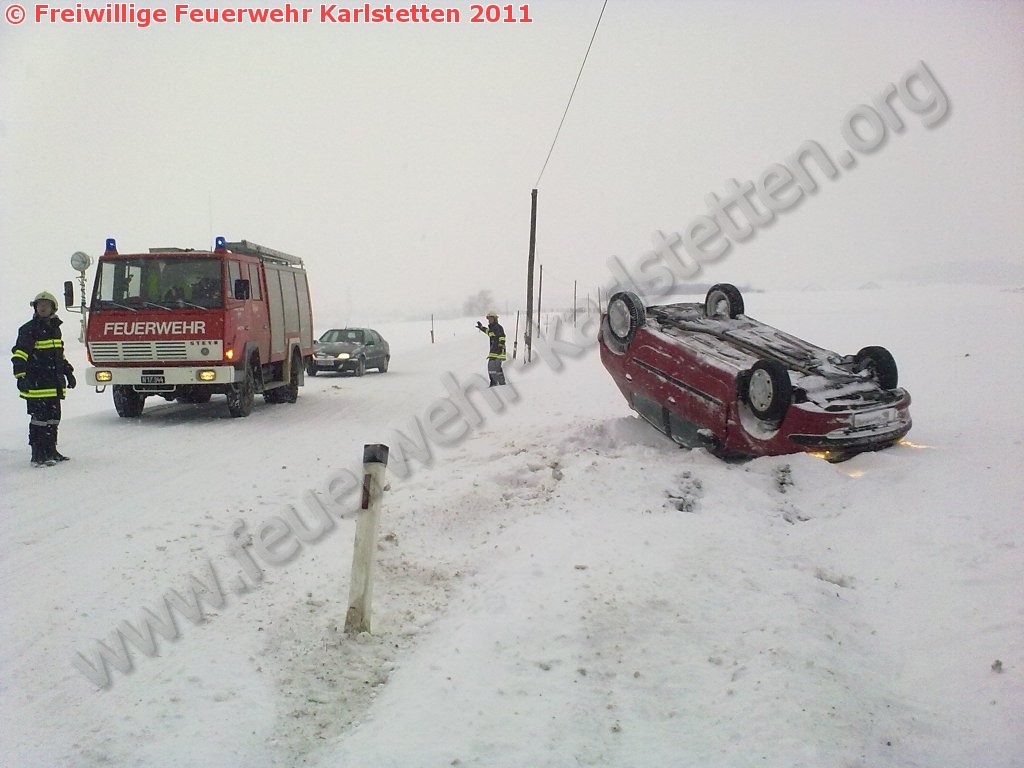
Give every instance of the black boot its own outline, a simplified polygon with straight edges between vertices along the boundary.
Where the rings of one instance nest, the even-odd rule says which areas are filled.
[[[31,449],[31,464],[36,467],[48,466],[48,439],[47,428],[42,425],[30,423],[29,430],[29,442]]]
[[[31,462],[32,466],[37,467],[47,466],[46,465],[45,453],[42,445],[34,443],[30,444],[31,450]]]
[[[46,456],[48,460],[54,463],[61,462],[69,460],[69,458],[59,453],[56,448],[57,438],[57,426],[51,426],[48,430],[46,449]]]

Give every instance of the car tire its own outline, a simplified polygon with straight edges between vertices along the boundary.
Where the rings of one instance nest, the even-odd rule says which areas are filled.
[[[888,390],[895,389],[898,384],[898,369],[894,357],[886,348],[879,346],[869,346],[861,349],[855,356],[855,360],[858,370],[867,370],[871,372],[882,389]]]
[[[356,363],[356,366],[354,371],[354,375],[358,377],[362,377],[365,373],[366,369],[366,363],[364,358],[359,358]]]
[[[123,418],[140,418],[144,407],[145,396],[135,391],[131,386],[123,385],[114,385],[112,395],[115,409],[119,416]]]
[[[742,396],[754,414],[761,420],[777,422],[783,418],[792,400],[792,384],[788,369],[776,360],[759,360],[746,372],[743,379]]]
[[[387,372],[388,370],[390,358],[389,356],[385,356],[383,361],[378,368],[379,372],[383,374]]]
[[[646,310],[643,302],[635,293],[624,291],[613,294],[609,300],[607,310],[602,318],[601,335],[607,348],[616,354],[620,355],[624,354],[640,328],[646,324]]]
[[[722,319],[727,318],[732,319],[744,313],[744,304],[741,292],[733,284],[724,283],[713,285],[708,291],[705,301],[705,317]]]
[[[318,372],[317,366],[315,362],[312,361],[306,364],[306,373],[308,376],[315,377]]]

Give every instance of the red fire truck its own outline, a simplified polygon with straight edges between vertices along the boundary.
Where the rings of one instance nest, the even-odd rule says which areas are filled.
[[[151,396],[191,403],[207,403],[213,394],[226,394],[229,413],[237,418],[250,415],[257,392],[269,403],[294,403],[313,352],[312,317],[306,273],[300,258],[246,241],[230,242],[217,236],[213,251],[172,248],[151,248],[148,253],[118,254],[114,239],[107,239],[105,252],[99,260],[88,315],[85,341],[91,367],[86,370],[86,381],[100,392],[111,385],[115,409],[122,418],[141,417],[146,398]],[[65,303],[70,307],[74,302],[72,282],[65,283]]]

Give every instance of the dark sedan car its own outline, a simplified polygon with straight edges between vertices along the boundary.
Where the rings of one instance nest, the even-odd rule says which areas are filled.
[[[368,328],[329,329],[314,344],[314,355],[307,367],[307,375],[314,376],[319,372],[351,372],[361,377],[367,369],[376,369],[384,374],[388,369],[390,358],[390,350],[388,342],[376,331]]]
[[[892,445],[906,434],[911,426],[909,393],[897,387],[898,371],[892,355],[883,347],[869,346],[850,356],[828,351],[746,316],[741,293],[731,284],[718,284],[709,290],[704,303],[681,303],[646,307],[635,293],[614,293],[601,323],[600,357],[633,410],[676,442],[691,447],[704,447],[722,457],[776,455],[804,451],[817,452],[834,461]]]

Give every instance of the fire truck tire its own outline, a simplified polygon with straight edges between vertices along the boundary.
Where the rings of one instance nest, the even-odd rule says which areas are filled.
[[[116,411],[121,418],[139,418],[143,411],[145,396],[135,391],[131,386],[121,385],[113,385],[113,400]]]
[[[251,363],[246,368],[245,376],[242,381],[234,384],[227,397],[229,412],[232,417],[247,417],[251,412],[253,407],[255,394],[255,385]]]
[[[285,403],[294,403],[297,401],[299,389],[300,371],[302,365],[302,361],[300,356],[297,352],[293,355],[290,367],[289,382],[285,386],[278,389],[279,394],[276,402]]]

